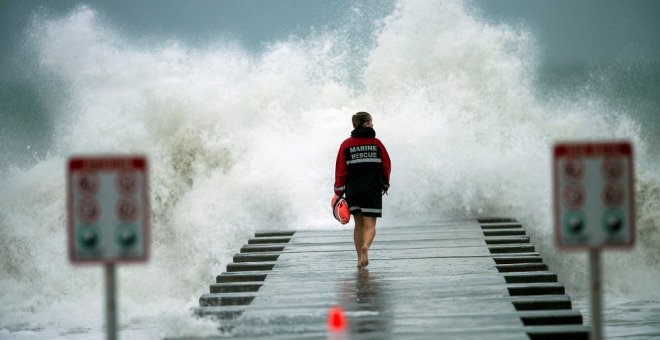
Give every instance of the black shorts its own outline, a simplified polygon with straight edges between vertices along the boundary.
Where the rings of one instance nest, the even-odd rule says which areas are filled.
[[[347,191],[346,200],[351,214],[355,215],[356,213],[360,213],[364,216],[375,217],[382,217],[382,196],[380,192],[359,193],[355,193],[349,194]]]

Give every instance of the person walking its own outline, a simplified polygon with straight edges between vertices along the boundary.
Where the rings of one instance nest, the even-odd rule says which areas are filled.
[[[391,162],[386,148],[376,136],[371,115],[366,112],[357,112],[352,117],[352,122],[354,129],[348,139],[344,140],[339,149],[336,161],[334,191],[336,195],[340,196],[344,194],[351,213],[354,217],[355,225],[353,236],[358,259],[358,268],[364,268],[369,264],[368,257],[368,251],[375,237],[377,218],[382,217],[382,196],[386,194],[390,186],[389,181],[391,169]]]

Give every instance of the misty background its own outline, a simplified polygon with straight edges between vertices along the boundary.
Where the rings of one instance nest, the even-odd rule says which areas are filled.
[[[150,1],[146,0],[86,1],[1,0],[0,8],[0,171],[10,165],[23,167],[34,163],[52,148],[52,116],[45,101],[57,100],[45,93],[58,88],[57,80],[40,73],[36,59],[27,44],[30,20],[36,16],[62,16],[79,6],[86,5],[97,11],[102,19],[136,42],[157,44],[163,41],[175,41],[183,46],[198,47],[212,46],[214,42],[233,43],[240,47],[257,53],[275,42],[295,36],[304,37],[316,30],[330,30],[343,24],[347,12],[356,10],[355,3],[385,15],[391,12],[393,4],[389,1],[374,1],[242,0]],[[476,13],[495,23],[502,23],[530,31],[537,45],[538,72],[536,81],[540,97],[554,93],[585,96],[597,94],[608,99],[609,105],[637,117],[649,145],[658,145],[660,141],[660,31],[660,1],[648,0],[557,0],[551,1],[529,0],[507,0],[493,1],[479,0],[470,2]],[[365,16],[365,22],[377,17],[378,13]]]

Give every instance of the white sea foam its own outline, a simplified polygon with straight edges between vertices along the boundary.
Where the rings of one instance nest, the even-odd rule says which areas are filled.
[[[535,88],[535,40],[522,29],[492,25],[462,2],[405,1],[378,24],[362,63],[341,50],[349,37],[340,31],[275,43],[261,53],[252,53],[220,40],[201,48],[184,47],[176,42],[142,44],[121,35],[92,9],[84,6],[62,17],[36,17],[27,37],[38,55],[39,70],[66,86],[52,93],[62,105],[48,108],[56,115],[56,141],[51,156],[29,169],[14,170],[0,181],[3,194],[0,203],[0,316],[0,337],[20,331],[50,337],[55,329],[60,336],[99,332],[102,326],[102,272],[96,267],[72,267],[67,263],[64,201],[64,163],[70,153],[131,152],[147,153],[150,163],[152,215],[152,257],[148,265],[120,267],[120,319],[126,328],[145,328],[153,336],[213,333],[214,325],[192,318],[187,312],[255,229],[337,228],[327,208],[332,191],[334,163],[339,143],[349,134],[351,114],[361,109],[372,113],[378,135],[388,148],[393,161],[392,187],[385,201],[383,225],[404,221],[450,219],[492,215],[514,216],[523,222],[549,265],[572,292],[584,289],[587,273],[583,255],[556,253],[552,244],[550,181],[550,145],[556,140],[592,138],[626,138],[634,142],[638,163],[637,173],[638,244],[633,252],[606,254],[607,289],[642,298],[660,300],[657,289],[660,255],[660,183],[639,132],[639,124],[623,112],[612,112],[600,98],[545,98],[542,89]]]

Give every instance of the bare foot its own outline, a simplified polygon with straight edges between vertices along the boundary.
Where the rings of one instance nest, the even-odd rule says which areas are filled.
[[[368,266],[369,263],[368,258],[368,248],[365,246],[363,246],[360,251],[359,263],[364,267]]]

